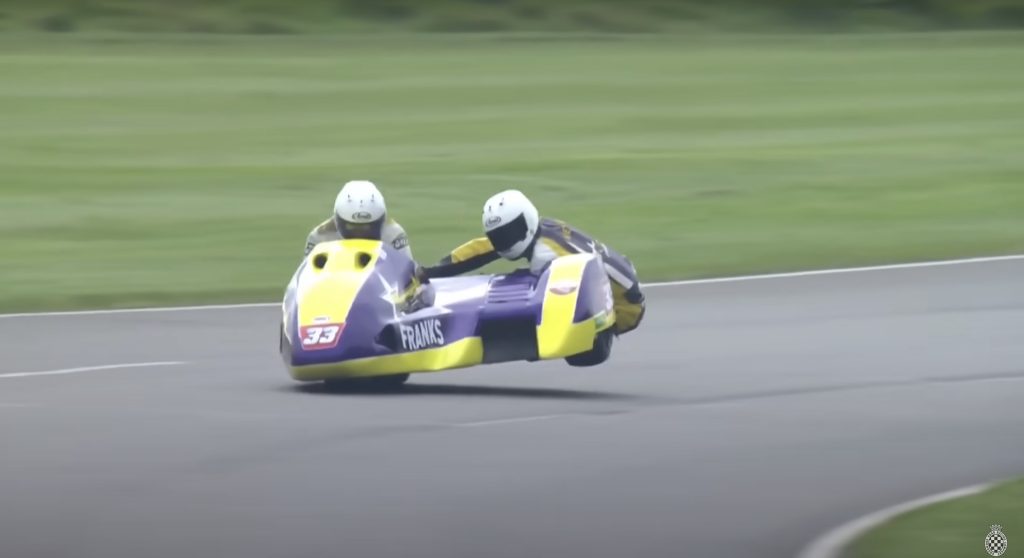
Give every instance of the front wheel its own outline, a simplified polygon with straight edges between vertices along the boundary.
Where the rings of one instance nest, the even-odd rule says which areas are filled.
[[[329,389],[346,390],[379,390],[396,389],[403,385],[409,378],[410,373],[381,376],[377,376],[361,378],[338,378],[325,380],[324,383]]]
[[[607,329],[599,332],[595,338],[594,344],[592,349],[588,351],[567,357],[565,359],[568,364],[572,366],[583,367],[599,365],[607,360],[610,355],[614,338],[614,334],[611,329]]]
[[[373,387],[390,388],[396,388],[404,384],[409,378],[411,374],[405,373],[407,374],[399,374],[366,378],[366,379]]]

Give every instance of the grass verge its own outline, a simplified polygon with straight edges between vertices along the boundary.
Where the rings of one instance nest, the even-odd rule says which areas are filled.
[[[633,257],[646,280],[1020,252],[1024,250],[1024,77],[1019,70],[1024,34],[997,33],[683,39],[603,36],[600,40],[558,35],[399,35],[374,39],[86,36],[5,38],[0,46],[0,263],[0,310],[16,310],[275,299],[298,261],[307,229],[326,216],[341,181],[362,176],[378,181],[394,216],[408,228],[417,257],[432,262],[455,244],[479,233],[479,206],[491,192],[514,185],[527,191],[547,214],[568,220]]]
[[[1011,557],[1020,555],[1014,542],[1018,540],[1024,541],[1024,493],[1024,479],[997,486],[979,494],[933,505],[902,515],[870,532],[855,542],[844,558],[959,558],[974,556],[987,556],[983,543],[991,525],[999,525],[1011,543],[1004,556]]]

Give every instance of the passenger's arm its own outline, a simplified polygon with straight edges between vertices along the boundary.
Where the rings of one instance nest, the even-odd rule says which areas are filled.
[[[427,275],[432,278],[443,277],[449,277],[469,272],[480,268],[500,258],[487,237],[481,237],[472,240],[454,249],[450,254],[442,259],[439,264],[426,268]]]

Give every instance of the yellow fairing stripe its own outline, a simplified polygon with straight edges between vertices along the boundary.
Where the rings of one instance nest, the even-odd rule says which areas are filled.
[[[573,323],[579,292],[579,287],[586,264],[590,260],[590,256],[581,254],[561,257],[553,261],[551,265],[543,304],[541,324],[537,328],[538,356],[542,359],[550,359],[563,357],[591,350],[596,333],[596,320],[592,319],[577,324]],[[572,293],[560,294],[551,290],[560,286],[574,286]]]
[[[346,240],[339,242],[328,242],[317,245],[309,254],[307,266],[299,280],[298,293],[298,323],[300,327],[314,324],[318,318],[333,323],[340,323],[345,321],[358,292],[375,268],[381,245],[380,241],[360,240]],[[322,269],[318,269],[312,264],[319,257],[326,257],[326,263]],[[359,261],[360,255],[369,255],[370,259],[366,262]]]
[[[378,376],[393,374],[419,372],[430,372],[472,366],[482,363],[483,357],[483,349],[482,340],[478,337],[470,337],[452,343],[446,346],[412,352],[358,359],[332,364],[291,367],[290,372],[293,378],[300,381],[316,381],[334,378]]]

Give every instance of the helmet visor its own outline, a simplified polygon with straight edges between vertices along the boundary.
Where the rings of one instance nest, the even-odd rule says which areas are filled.
[[[521,214],[515,219],[496,228],[486,232],[486,234],[497,252],[504,252],[509,250],[514,247],[517,243],[526,239],[528,234],[528,229],[525,216]]]
[[[381,240],[384,221],[384,216],[374,221],[365,223],[356,223],[344,220],[335,214],[334,220],[340,235],[344,239],[356,239]]]

